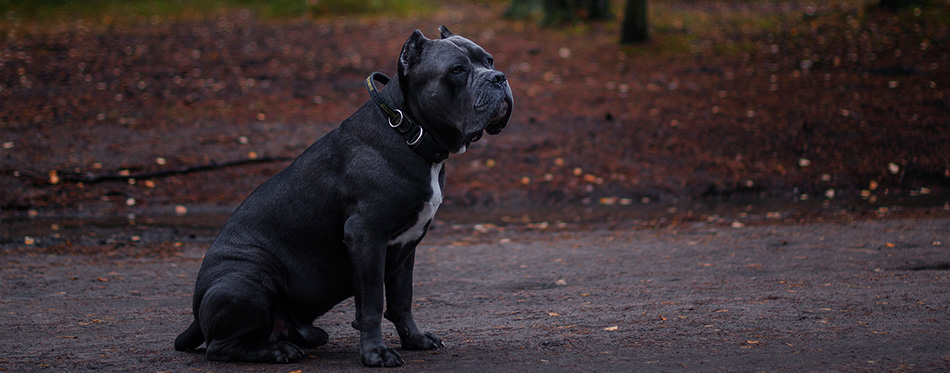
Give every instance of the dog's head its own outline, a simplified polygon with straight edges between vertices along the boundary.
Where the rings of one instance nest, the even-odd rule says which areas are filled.
[[[493,57],[477,44],[463,37],[455,35],[446,28],[440,27],[441,39],[427,39],[420,30],[415,30],[403,46],[399,59],[398,75],[405,99],[415,119],[441,143],[453,152],[460,152],[473,142],[478,141],[484,132],[494,135],[500,132],[509,122],[513,105],[513,98],[505,74],[495,69]]]

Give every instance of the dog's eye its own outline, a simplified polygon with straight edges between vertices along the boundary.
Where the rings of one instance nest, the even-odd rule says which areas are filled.
[[[487,63],[490,68],[494,69],[494,62],[493,58],[489,57],[487,60]]]
[[[453,68],[450,71],[451,74],[456,75],[463,73],[465,70],[463,66],[457,66]]]

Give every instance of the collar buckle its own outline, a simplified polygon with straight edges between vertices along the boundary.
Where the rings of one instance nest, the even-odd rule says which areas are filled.
[[[395,122],[397,123],[393,123],[393,117],[388,117],[387,119],[391,128],[398,129],[398,128],[402,123],[405,117],[403,113],[400,109],[395,109],[396,113],[398,113],[398,121]]]
[[[424,136],[424,132],[421,126],[420,125],[418,133],[415,137],[415,138],[411,140],[407,140],[407,144],[411,147],[414,147],[420,143]]]
[[[416,153],[432,163],[439,163],[443,161],[447,158],[449,151],[436,142],[431,135],[427,134],[422,127],[416,123],[400,109],[395,109],[390,105],[386,101],[380,94],[375,85],[374,80],[378,80],[384,84],[390,83],[390,78],[384,74],[377,72],[373,72],[366,80],[366,89],[374,102],[387,119],[388,125],[402,135],[409,147]]]

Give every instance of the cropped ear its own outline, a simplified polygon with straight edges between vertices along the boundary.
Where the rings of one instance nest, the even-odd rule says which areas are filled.
[[[421,57],[425,43],[429,41],[420,30],[416,29],[405,43],[400,54],[398,70],[399,70],[399,75],[402,75],[418,63]]]
[[[454,34],[443,25],[439,27],[439,29],[441,36],[442,39],[448,38],[452,36],[454,36]]]

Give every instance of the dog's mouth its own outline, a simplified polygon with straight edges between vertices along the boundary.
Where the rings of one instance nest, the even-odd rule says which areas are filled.
[[[483,130],[479,130],[477,131],[466,135],[466,140],[470,143],[474,143],[478,141],[482,138],[483,134]]]
[[[486,131],[491,135],[495,135],[501,132],[502,129],[508,124],[512,111],[513,104],[510,97],[506,97],[500,104],[495,116],[489,121],[489,125],[486,127]]]
[[[511,117],[513,106],[513,100],[509,90],[505,89],[495,93],[498,95],[495,99],[478,100],[481,101],[475,107],[475,111],[492,111],[484,127],[465,134],[465,141],[469,143],[474,143],[480,140],[483,136],[483,132],[487,132],[490,135],[495,135],[501,132],[502,129],[506,127]]]
[[[490,118],[487,125],[484,130],[480,129],[465,134],[465,141],[470,144],[479,141],[483,136],[484,132],[487,132],[491,135],[496,135],[507,125],[511,112],[511,105],[508,100],[504,100],[499,105],[494,116]]]

